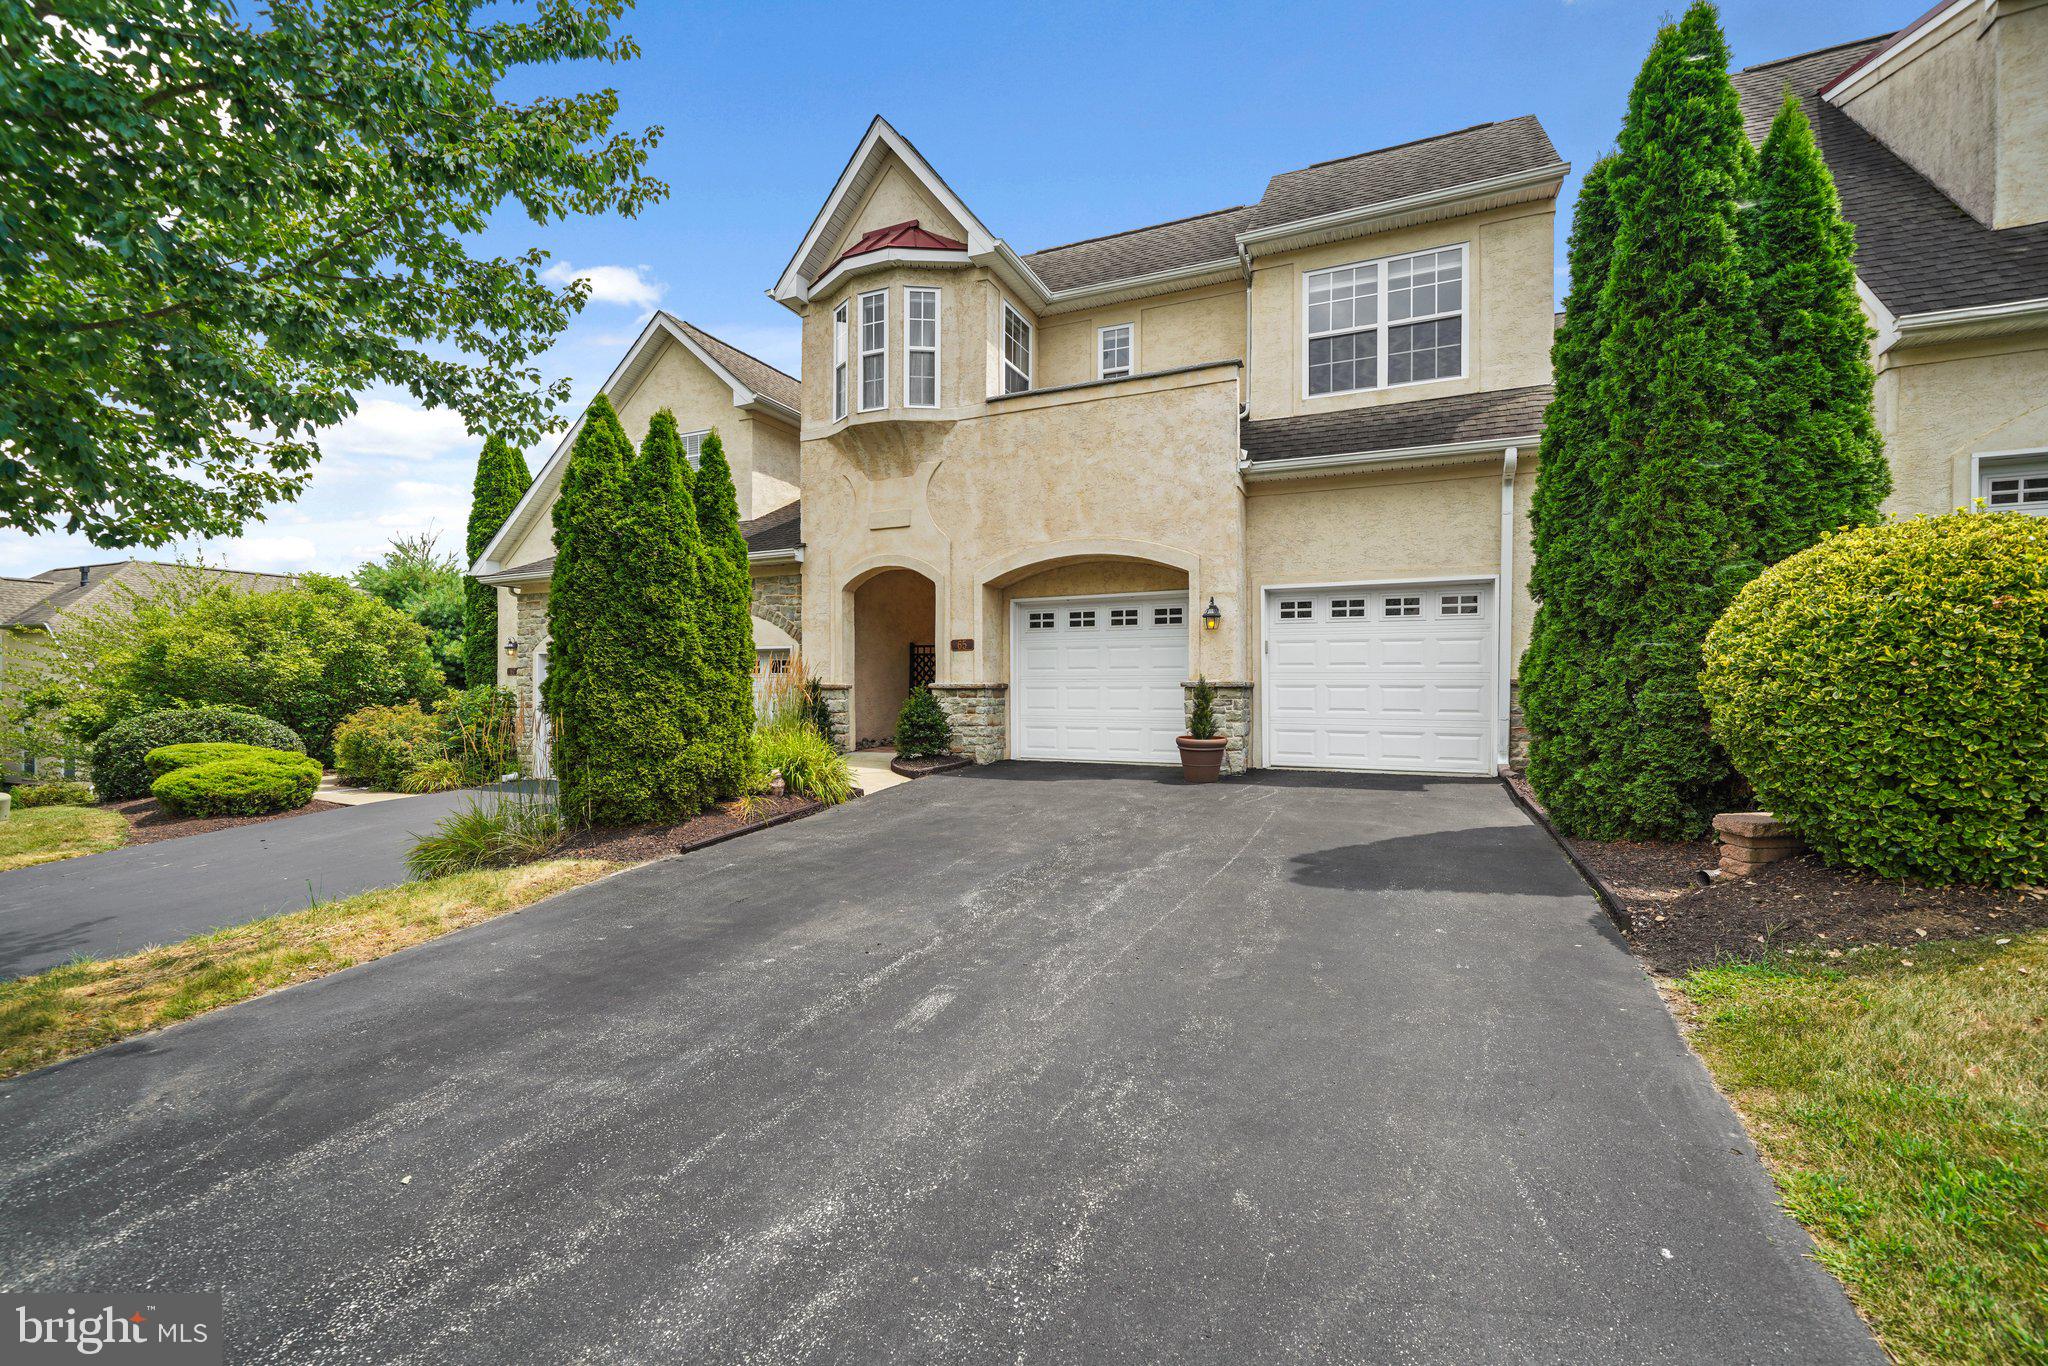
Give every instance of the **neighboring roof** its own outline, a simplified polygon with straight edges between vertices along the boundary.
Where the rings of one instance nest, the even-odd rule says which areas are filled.
[[[826,271],[850,258],[891,249],[966,251],[966,243],[924,230],[918,220],[913,219],[869,231],[861,236],[826,267]]]
[[[1240,444],[1253,465],[1272,461],[1421,449],[1529,437],[1538,434],[1553,390],[1549,384],[1292,417],[1247,421],[1241,424]]]
[[[52,629],[62,616],[100,605],[114,585],[123,583],[139,591],[154,581],[194,569],[208,576],[223,576],[255,591],[283,588],[296,582],[295,576],[136,560],[124,560],[52,569],[27,580],[7,580],[0,584],[0,604],[15,609],[0,620],[0,626]],[[39,585],[39,593],[28,586]]]
[[[791,501],[781,507],[742,523],[741,529],[750,553],[792,550],[802,546],[801,514],[799,501]]]
[[[718,338],[690,323],[664,311],[663,316],[672,322],[750,389],[792,409],[800,409],[800,383],[798,379]]]
[[[1022,258],[1048,287],[1061,292],[1236,257],[1240,234],[1342,213],[1358,212],[1424,195],[1560,165],[1559,155],[1535,116],[1521,116],[1329,161],[1272,176],[1259,202],[1037,251]]]
[[[1836,183],[1845,215],[1856,229],[1856,273],[1895,317],[2048,297],[2048,223],[2002,229],[1987,228],[1841,110],[1821,99],[1817,91],[1891,42],[1893,35],[1883,35],[1748,68],[1735,74],[1748,136],[1760,146],[1788,87],[1799,96]]]

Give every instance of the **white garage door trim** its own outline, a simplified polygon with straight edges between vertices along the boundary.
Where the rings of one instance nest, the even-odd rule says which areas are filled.
[[[1260,614],[1259,753],[1265,766],[1375,772],[1492,775],[1499,766],[1506,704],[1500,681],[1503,614],[1497,576],[1477,575],[1416,579],[1347,581],[1270,585],[1263,589]],[[1317,604],[1316,627],[1319,633],[1329,626],[1327,603],[1348,592],[1360,594],[1369,615],[1359,619],[1364,638],[1386,638],[1371,628],[1384,622],[1385,598],[1410,594],[1420,597],[1427,614],[1416,619],[1416,640],[1431,642],[1430,625],[1442,621],[1440,596],[1458,588],[1479,592],[1483,627],[1464,654],[1470,666],[1461,673],[1475,685],[1465,712],[1478,711],[1470,727],[1461,724],[1445,727],[1446,734],[1432,736],[1424,725],[1402,737],[1401,753],[1329,754],[1326,740],[1320,758],[1281,752],[1276,682],[1285,686],[1285,669],[1276,663],[1275,638],[1302,637],[1279,620],[1279,602],[1290,594],[1313,598]],[[1428,667],[1418,653],[1415,677]],[[1424,711],[1432,707],[1427,696],[1417,700]],[[1380,747],[1374,742],[1360,745],[1367,750]],[[1473,743],[1461,747],[1456,742],[1469,738]]]
[[[1184,731],[1184,684],[1187,674],[1192,613],[1189,595],[1184,592],[1075,595],[1013,600],[1009,620],[1009,754],[1014,759],[1161,764],[1179,762],[1173,738]],[[1128,630],[1130,643],[1155,654],[1170,642],[1170,667],[1136,668],[1130,676],[1134,691],[1126,708],[1108,707],[1077,723],[1034,721],[1027,662],[1035,630],[1046,641],[1068,636],[1070,612],[1096,612],[1091,638],[1098,632],[1106,648],[1114,641],[1113,632]],[[1138,611],[1137,626],[1112,627],[1110,613],[1117,609]],[[1057,614],[1052,627],[1031,628],[1028,617],[1033,611]],[[1177,621],[1159,623],[1154,609],[1179,609]],[[1076,742],[1091,729],[1105,739],[1093,747]],[[1058,734],[1044,736],[1046,725],[1059,727]]]

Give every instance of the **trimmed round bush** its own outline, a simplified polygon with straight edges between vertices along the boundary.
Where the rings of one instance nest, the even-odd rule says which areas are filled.
[[[290,751],[230,742],[203,742],[166,746],[150,751],[145,757],[145,765],[153,780],[175,770],[228,759],[256,756],[288,756]]]
[[[2048,519],[2018,514],[1959,513],[1845,532],[1783,561],[1743,589],[1706,639],[1701,685],[1716,736],[1760,800],[1826,859],[1896,878],[2006,886],[2048,882]]]
[[[11,789],[12,805],[24,809],[48,806],[91,806],[95,804],[94,790],[83,782],[67,780],[32,780]]]
[[[254,816],[295,809],[309,803],[323,774],[319,762],[303,755],[280,753],[231,758],[174,770],[157,779],[151,789],[161,805],[176,814],[195,817]]]
[[[447,727],[441,718],[426,713],[415,701],[398,705],[365,707],[351,714],[336,727],[334,738],[336,772],[348,783],[379,790],[398,791],[407,775],[433,760],[445,757]]]
[[[214,706],[151,711],[129,718],[108,729],[93,745],[91,758],[93,783],[102,800],[117,801],[150,795],[153,776],[145,763],[149,751],[184,743],[233,742],[304,754],[305,744],[292,729],[254,713],[235,707]]]
[[[897,752],[905,758],[919,758],[945,754],[949,751],[951,743],[950,727],[945,714],[928,688],[921,686],[912,691],[900,709],[894,739]]]

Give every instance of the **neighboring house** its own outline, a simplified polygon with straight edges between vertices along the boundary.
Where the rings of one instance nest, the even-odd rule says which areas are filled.
[[[1801,98],[1856,234],[1859,289],[1874,327],[1875,409],[1894,473],[1893,513],[1940,512],[1981,501],[1990,508],[2048,513],[2048,5],[2038,0],[1949,0],[1898,32],[1750,68],[1736,75],[1749,132],[1760,143],[1788,87]]]
[[[763,672],[788,668],[797,650],[800,554],[794,531],[799,490],[799,381],[667,312],[657,312],[602,387],[636,446],[644,438],[651,415],[666,407],[674,412],[693,468],[704,436],[716,428],[733,475],[738,505],[752,547],[761,527],[781,549],[756,556],[754,634]],[[562,438],[526,494],[470,571],[498,589],[500,682],[517,692],[528,714],[538,716],[539,683],[545,677],[549,583],[554,563],[552,512],[580,420]],[[529,766],[544,773],[547,747],[530,745],[531,728],[523,728]]]
[[[66,629],[109,613],[125,612],[134,598],[181,576],[193,575],[248,591],[269,591],[287,587],[297,581],[291,576],[134,560],[57,568],[31,578],[0,578],[0,698],[12,699],[14,690],[35,681],[39,659],[46,651],[61,650]],[[13,776],[82,776],[86,769],[81,755],[66,752],[54,737],[33,731],[16,735],[0,758],[0,769]]]

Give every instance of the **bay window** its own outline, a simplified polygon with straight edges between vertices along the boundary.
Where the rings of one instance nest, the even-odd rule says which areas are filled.
[[[887,325],[887,290],[859,295],[859,345],[860,379],[859,407],[862,412],[885,407],[887,387],[886,343]]]
[[[940,292],[934,288],[906,288],[905,353],[906,406],[931,408],[937,407],[939,390]]]
[[[833,313],[832,418],[836,421],[847,416],[848,390],[847,360],[848,356],[848,306],[843,302]]]

